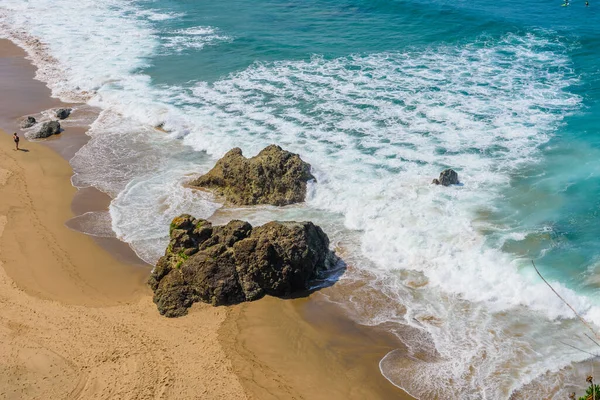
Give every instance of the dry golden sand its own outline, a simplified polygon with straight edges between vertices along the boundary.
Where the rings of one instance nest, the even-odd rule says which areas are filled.
[[[217,331],[227,314],[227,309],[198,305],[188,317],[174,320],[160,317],[143,282],[148,270],[131,271],[132,267],[120,264],[85,235],[69,230],[62,222],[70,212],[69,205],[74,189],[69,185],[70,167],[49,149],[39,144],[26,143],[27,153],[14,151],[10,137],[2,132],[0,139],[0,247],[0,398],[15,399],[55,399],[78,398],[85,399],[216,398],[244,398],[242,388],[219,344]]]
[[[196,304],[185,318],[173,319],[161,317],[151,299],[151,293],[145,284],[150,268],[127,257],[115,257],[117,247],[113,241],[101,242],[67,228],[64,223],[77,212],[104,207],[108,200],[91,190],[79,193],[72,208],[70,204],[77,191],[70,185],[71,167],[60,155],[73,154],[73,144],[86,141],[70,131],[53,140],[50,147],[22,140],[21,145],[27,152],[15,151],[10,135],[0,131],[0,399],[409,399],[404,393],[387,382],[377,370],[378,360],[398,344],[392,339],[352,323],[315,297],[286,301],[271,298],[230,308]],[[8,42],[0,40],[0,93],[7,93],[6,87],[11,88],[11,104],[4,109],[0,99],[0,125],[14,129],[17,117],[43,109],[32,109],[28,99],[35,98],[34,107],[55,107],[61,103],[49,98],[49,89],[32,79],[34,70],[23,58],[23,52]],[[28,88],[24,93],[18,90],[20,83]]]

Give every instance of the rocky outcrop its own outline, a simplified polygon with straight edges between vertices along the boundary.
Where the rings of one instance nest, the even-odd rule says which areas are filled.
[[[226,153],[224,157],[219,160],[211,171],[192,182],[191,185],[210,189],[219,195],[223,196],[230,202],[236,205],[247,205],[268,204],[281,206],[304,201],[306,195],[307,181],[315,179],[310,172],[310,164],[306,163],[297,155],[284,150],[280,146],[270,145],[264,149],[255,157],[248,159],[243,156],[241,149],[235,148]]]
[[[31,127],[35,125],[37,122],[35,118],[31,116],[29,116],[22,120],[21,125],[20,125],[22,129],[26,129]]]
[[[266,295],[282,297],[309,290],[311,280],[331,269],[337,263],[337,258],[329,248],[329,239],[322,229],[310,222],[273,222],[254,228],[249,223],[235,220],[223,226],[214,226],[204,219],[195,219],[189,215],[183,215],[174,219],[171,225],[170,242],[164,256],[160,258],[149,280],[159,312],[168,317],[185,316],[189,307],[195,302],[201,301],[217,306],[256,300]]]
[[[62,120],[68,118],[71,113],[72,109],[70,108],[62,108],[56,110],[55,115],[58,118]]]
[[[44,123],[41,127],[40,130],[34,133],[30,134],[30,138],[36,139],[45,138],[49,137],[55,134],[59,134],[61,131],[61,127],[59,121],[52,121]]]
[[[433,179],[432,184],[447,186],[457,184],[459,183],[458,176],[458,175],[454,170],[450,169],[446,169],[440,173],[439,179]]]

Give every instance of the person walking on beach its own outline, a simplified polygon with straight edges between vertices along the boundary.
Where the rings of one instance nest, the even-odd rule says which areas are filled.
[[[17,133],[15,132],[13,135],[13,139],[15,143],[16,147],[17,152],[19,149],[19,143],[20,139]]]

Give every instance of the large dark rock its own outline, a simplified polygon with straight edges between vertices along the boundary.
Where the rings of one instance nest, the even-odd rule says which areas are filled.
[[[450,169],[446,169],[440,173],[439,179],[434,179],[432,183],[438,185],[442,184],[440,185],[447,186],[457,184],[459,183],[458,176],[458,175],[454,170]]]
[[[30,137],[36,139],[42,138],[46,138],[55,134],[59,134],[61,131],[61,127],[59,121],[51,121],[43,124],[38,132],[31,134],[30,133]]]
[[[62,120],[68,118],[72,110],[71,108],[60,108],[62,109],[57,109],[55,113],[56,117]]]
[[[22,129],[26,129],[31,127],[37,123],[36,119],[34,117],[30,116],[29,116],[22,120],[21,125],[20,125]]]
[[[319,273],[327,271],[336,264],[337,258],[329,248],[329,239],[322,229],[310,222],[271,222],[256,228],[246,222],[235,220],[223,226],[212,226],[211,222],[183,215],[174,219],[171,225],[170,242],[164,256],[160,258],[148,282],[154,293],[154,300],[161,314],[170,317],[185,315],[188,309],[194,302],[201,301],[217,306],[256,300],[266,295],[283,297],[308,290],[312,279],[316,278]]]
[[[270,145],[264,149],[255,157],[248,159],[243,156],[241,149],[235,148],[226,153],[224,157],[219,160],[211,171],[192,182],[191,185],[211,189],[219,195],[223,196],[230,202],[237,205],[245,205],[268,204],[279,206],[305,201],[307,182],[315,178],[310,172],[310,164],[303,162],[299,156],[284,150],[280,146]]]

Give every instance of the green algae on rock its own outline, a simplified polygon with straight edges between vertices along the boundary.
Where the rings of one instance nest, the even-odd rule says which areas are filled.
[[[247,222],[235,220],[223,226],[213,226],[210,222],[184,214],[174,219],[170,227],[170,241],[164,256],[160,258],[149,280],[149,284],[154,292],[154,301],[157,305],[160,313],[168,317],[183,316],[194,302],[202,301],[217,306],[256,300],[266,295],[282,297],[309,290],[311,280],[316,278],[319,273],[331,270],[338,260],[334,253],[329,249],[329,239],[322,229],[311,222],[273,222],[254,228]]]
[[[278,206],[287,205],[305,201],[307,182],[315,179],[310,171],[311,165],[305,162],[296,154],[283,150],[280,146],[270,145],[264,149],[256,156],[249,159],[243,156],[241,149],[235,148],[226,153],[216,164],[212,170],[192,182],[191,186],[207,188],[224,197],[234,205],[247,205],[268,204]]]

